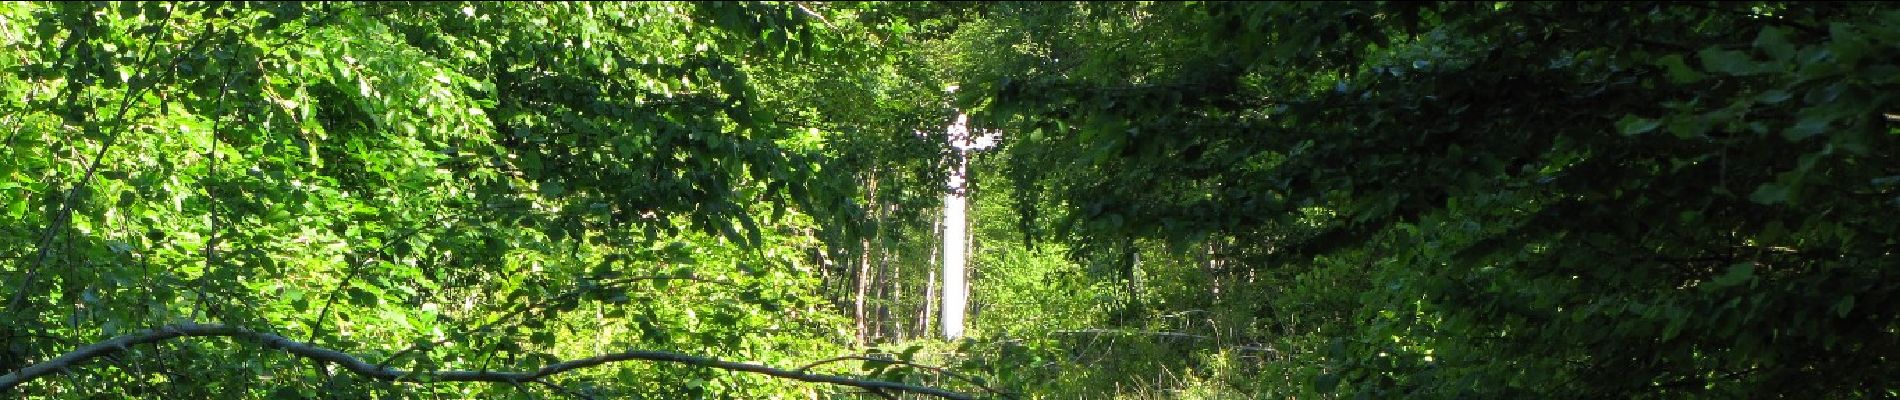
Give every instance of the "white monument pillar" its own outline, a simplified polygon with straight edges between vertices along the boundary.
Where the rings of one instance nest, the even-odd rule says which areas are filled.
[[[950,144],[959,151],[948,181],[944,201],[943,262],[942,266],[943,284],[941,314],[942,334],[947,339],[955,339],[963,336],[965,313],[968,303],[969,287],[966,279],[967,233],[967,168],[968,156],[971,151],[995,145],[998,134],[990,133],[981,137],[973,136],[967,126],[968,120],[967,115],[959,114],[956,120],[946,131]]]

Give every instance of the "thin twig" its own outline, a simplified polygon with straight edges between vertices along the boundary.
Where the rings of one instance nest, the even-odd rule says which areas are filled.
[[[879,389],[866,389],[867,392],[888,400],[899,400],[895,395],[891,394]]]
[[[353,263],[346,275],[328,295],[324,305],[315,316],[307,322],[310,330],[307,340],[314,341],[321,331],[322,322],[327,316],[329,310],[336,301],[338,295],[361,271],[362,267],[368,264],[371,258],[364,257]],[[425,228],[439,222],[443,222],[456,217],[439,217],[420,226],[411,228],[391,241],[386,241],[372,252],[376,254],[385,254],[389,247],[399,242],[406,241],[411,237],[420,232]]]
[[[1017,398],[1014,394],[985,385],[973,377],[952,371],[946,368],[916,363],[902,360],[874,358],[863,355],[849,355],[820,360],[804,366],[794,371],[803,372],[819,366],[836,362],[853,360],[882,362],[930,371],[957,379],[978,387],[993,394],[1012,399]]]
[[[226,93],[230,85],[236,78],[235,74],[226,77],[219,89],[213,112],[213,121],[210,131],[206,134],[210,137],[206,155],[208,164],[205,180],[206,196],[209,202],[209,238],[205,247],[205,272],[198,277],[194,290],[197,300],[193,307],[193,318],[203,318],[203,308],[206,301],[206,280],[217,262],[216,250],[221,239],[218,224],[219,219],[218,200],[215,189],[215,182],[217,170],[217,134],[222,125]]]
[[[588,400],[593,400],[594,398],[585,394],[573,391],[563,386],[551,382],[550,380],[544,378],[542,379],[536,379],[535,382],[545,386],[560,393],[573,397]]]

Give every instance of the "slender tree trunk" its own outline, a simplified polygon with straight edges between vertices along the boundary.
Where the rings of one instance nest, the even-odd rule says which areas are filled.
[[[1124,246],[1123,267],[1121,272],[1128,298],[1128,317],[1133,318],[1141,318],[1143,308],[1140,295],[1141,287],[1138,280],[1139,252],[1136,241],[1132,238],[1126,240]]]
[[[880,238],[883,226],[879,220],[880,210],[877,193],[878,189],[877,169],[873,169],[864,180],[866,191],[866,204],[870,209],[870,217],[873,223],[873,230],[866,233],[867,237],[860,240],[859,265],[857,274],[856,297],[854,308],[858,340],[860,345],[865,345],[878,335],[873,330],[877,329],[877,322],[868,320],[874,316],[867,312],[867,297],[874,296],[870,289],[874,286],[882,273],[882,268],[872,272],[872,262],[874,254],[872,239]],[[870,307],[877,307],[875,303]]]
[[[887,289],[889,293],[889,301],[881,313],[881,318],[891,336],[896,340],[905,340],[909,335],[905,332],[902,315],[905,303],[903,297],[904,269],[901,263],[892,262],[892,250],[887,246],[880,254],[880,263],[888,268]]]
[[[897,319],[892,317],[901,305],[901,291],[899,287],[902,281],[900,273],[901,269],[897,264],[889,262],[888,256],[891,250],[887,247],[881,247],[877,262],[882,271],[883,283],[880,288],[882,302],[878,308],[878,317],[879,329],[885,337],[895,342],[903,339],[902,325],[895,323]]]
[[[1220,304],[1222,297],[1222,289],[1224,273],[1221,269],[1218,255],[1219,247],[1219,238],[1208,240],[1203,258],[1207,275],[1209,279],[1211,295],[1214,304]]]
[[[869,250],[872,254],[866,258],[869,262],[871,274],[869,296],[865,326],[870,329],[869,334],[874,342],[883,342],[889,337],[883,326],[883,311],[889,302],[888,293],[885,283],[889,280],[885,266],[875,254],[878,250],[878,245],[873,245]]]
[[[932,318],[936,313],[936,304],[940,300],[938,290],[938,250],[935,246],[931,246],[927,258],[928,268],[926,268],[927,279],[923,298],[921,312],[918,317],[918,331],[920,336],[929,334],[935,322]],[[941,230],[942,224],[938,218],[933,218],[931,235],[936,236]]]
[[[867,257],[869,244],[869,240],[861,240],[861,244],[858,267],[855,276],[855,299],[853,313],[856,324],[858,344],[862,346],[868,344],[865,317],[865,311],[869,273],[868,269],[869,265]]]

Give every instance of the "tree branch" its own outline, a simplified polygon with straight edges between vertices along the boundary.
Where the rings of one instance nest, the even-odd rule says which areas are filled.
[[[585,394],[573,391],[563,386],[553,383],[546,379],[537,379],[535,382],[543,385],[555,391],[571,397],[586,400],[594,400],[594,398]]]
[[[1187,339],[1210,339],[1206,336],[1174,332],[1154,331],[1138,331],[1122,330],[1100,329],[1083,329],[1081,330],[1074,330],[1054,331],[1049,333],[1055,334],[1070,335],[1116,335],[1149,336],[1168,338]]]
[[[125,335],[79,348],[48,361],[32,365],[0,377],[0,391],[10,390],[24,382],[65,370],[81,362],[115,353],[134,345],[155,343],[181,337],[230,337],[251,341],[269,348],[279,349],[297,356],[322,362],[336,364],[353,373],[366,378],[396,382],[488,382],[517,384],[540,381],[544,378],[566,372],[617,362],[635,360],[678,363],[735,371],[755,373],[792,380],[854,387],[877,391],[889,390],[916,393],[947,399],[974,400],[973,395],[936,388],[895,382],[870,380],[841,376],[812,374],[755,364],[734,362],[664,351],[635,350],[555,363],[533,371],[519,372],[479,371],[409,371],[377,366],[349,354],[292,340],[279,335],[225,325],[185,323]]]
[[[847,355],[813,362],[795,370],[799,372],[804,372],[819,366],[844,361],[881,362],[934,372],[943,375],[952,377],[978,387],[993,394],[1006,398],[1013,399],[1017,398],[1014,394],[986,385],[977,379],[968,375],[957,373],[946,368],[921,364],[903,360],[878,358],[862,355]]]
[[[830,23],[824,16],[808,8],[803,3],[795,2],[792,4],[799,10],[810,16],[815,18],[826,26],[834,31],[838,29]]]

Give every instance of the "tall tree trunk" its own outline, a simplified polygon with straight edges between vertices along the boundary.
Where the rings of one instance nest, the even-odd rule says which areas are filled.
[[[1125,241],[1123,257],[1121,261],[1122,265],[1121,275],[1128,298],[1126,317],[1130,318],[1129,321],[1139,321],[1143,316],[1143,307],[1140,295],[1141,287],[1138,279],[1139,251],[1136,240],[1130,238]]]
[[[853,313],[856,324],[856,330],[859,346],[869,345],[870,332],[867,328],[867,322],[866,305],[868,290],[871,284],[870,266],[871,243],[869,238],[862,238],[860,244],[858,258],[859,263],[856,275],[856,296]],[[867,196],[867,204],[876,205],[876,179],[874,174],[866,178]],[[870,233],[875,236],[876,231],[874,230]]]
[[[936,315],[936,305],[939,300],[938,285],[938,253],[939,249],[935,246],[931,246],[926,261],[929,265],[926,269],[927,278],[921,310],[918,316],[918,328],[919,336],[928,335],[935,322],[932,317]],[[931,235],[936,236],[941,230],[942,224],[938,218],[932,218],[933,222]]]
[[[904,270],[901,263],[893,261],[892,249],[888,246],[890,242],[883,242],[887,245],[880,250],[880,264],[887,268],[887,281],[888,302],[880,311],[880,317],[891,337],[895,340],[904,340],[909,337],[905,331],[902,316],[904,303],[903,298]]]
[[[1209,281],[1209,285],[1213,304],[1221,304],[1224,279],[1224,275],[1218,255],[1219,251],[1220,239],[1218,237],[1207,240],[1206,244],[1206,248],[1203,254],[1203,262]]]
[[[853,314],[856,322],[856,328],[857,341],[860,346],[868,345],[865,308],[868,287],[869,269],[868,255],[869,251],[869,239],[861,240],[861,247],[859,257],[859,263],[856,273],[855,298]]]
[[[880,300],[877,310],[879,330],[884,337],[894,342],[903,340],[902,327],[894,323],[894,310],[901,306],[901,293],[899,289],[902,279],[898,273],[901,269],[895,263],[890,263],[887,257],[890,251],[889,247],[879,247],[880,255],[875,259],[881,271]]]

